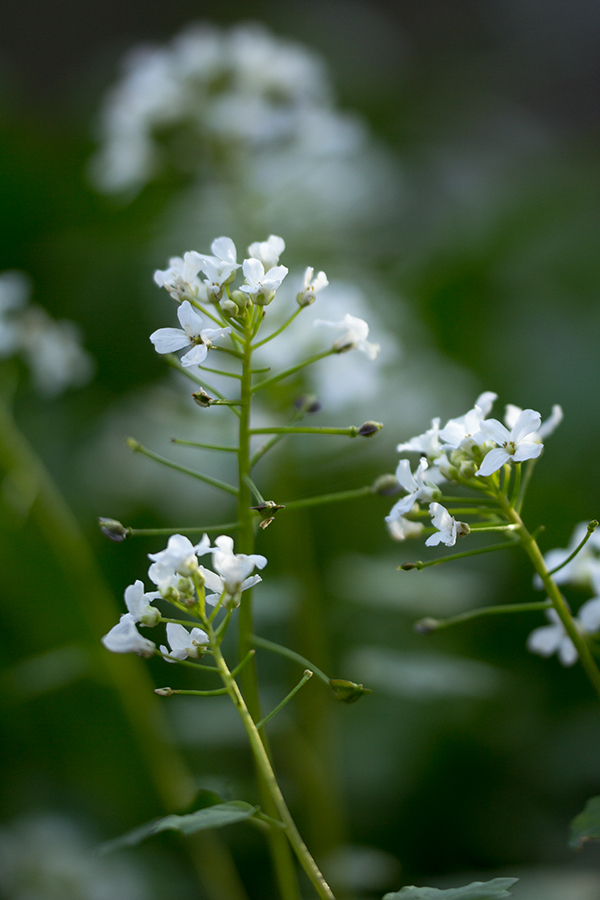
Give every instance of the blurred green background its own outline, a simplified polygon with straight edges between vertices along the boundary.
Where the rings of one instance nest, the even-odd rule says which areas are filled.
[[[316,391],[324,405],[319,424],[383,420],[385,431],[361,445],[335,438],[324,448],[298,439],[256,470],[263,494],[281,500],[361,486],[397,466],[396,444],[426,429],[432,416],[460,416],[482,390],[498,391],[497,416],[508,401],[548,415],[553,402],[562,404],[566,421],[548,442],[528,498],[527,522],[546,525],[541,547],[565,546],[576,522],[598,516],[600,273],[598,239],[600,184],[598,115],[600,11],[592,2],[357,2],[103,2],[25,2],[3,9],[0,47],[0,271],[18,269],[32,277],[35,300],[57,318],[77,321],[98,369],[89,385],[52,401],[31,389],[24,368],[15,399],[15,420],[75,513],[76,524],[35,513],[15,508],[6,489],[0,502],[0,595],[3,617],[2,747],[4,843],[41,813],[60,813],[79,825],[89,843],[114,836],[184,801],[180,763],[193,771],[196,787],[217,790],[230,799],[254,797],[248,756],[232,714],[217,701],[153,703],[145,672],[164,684],[164,665],[131,660],[107,663],[97,639],[115,621],[124,587],[145,574],[146,554],[161,548],[160,538],[111,544],[97,532],[96,516],[114,516],[139,527],[228,521],[219,496],[130,454],[123,442],[129,433],[158,449],[173,436],[201,439],[210,426],[149,345],[148,334],[173,314],[166,294],[160,298],[151,273],[190,248],[206,252],[213,236],[229,233],[240,248],[273,232],[288,239],[287,266],[324,268],[341,299],[353,296],[385,350],[375,378],[366,373],[343,397],[336,393],[333,369],[327,382],[297,380],[271,397],[282,418],[302,390]],[[577,856],[566,847],[567,823],[600,788],[600,717],[583,673],[527,654],[525,642],[539,615],[475,623],[429,638],[412,632],[413,620],[485,604],[537,599],[525,560],[499,555],[429,572],[397,572],[397,564],[423,554],[420,544],[393,544],[382,523],[392,501],[377,497],[280,518],[262,535],[259,549],[271,562],[256,600],[261,634],[298,648],[329,673],[371,684],[374,695],[342,708],[311,682],[272,732],[286,793],[313,850],[352,897],[373,898],[404,883],[456,884],[470,876],[523,875],[516,896],[529,900],[598,900],[600,855],[592,846]],[[315,162],[286,171],[287,155],[267,157],[246,196],[245,161],[230,169],[212,152],[186,169],[166,153],[166,165],[135,195],[100,193],[88,176],[99,138],[99,111],[127,50],[144,42],[162,45],[195,20],[229,29],[241,22],[261,22],[275,38],[298,42],[324,60],[335,100],[326,102],[360,129],[359,150],[327,172],[332,191],[312,217],[299,204]],[[140,881],[118,888],[123,897],[209,897],[180,841],[167,835],[128,855]],[[272,895],[261,836],[237,826],[218,835],[232,851],[251,899]],[[278,659],[259,659],[267,706],[294,683],[296,671]],[[97,581],[72,571],[83,559],[87,539],[98,562]],[[51,537],[61,527],[72,529],[69,560]],[[146,707],[125,702],[117,684],[150,698]],[[165,717],[153,737],[145,730],[158,712]],[[191,466],[205,463],[180,450],[177,459]],[[7,897],[22,897],[13,886],[0,884]],[[210,850],[198,849],[201,870]],[[590,594],[570,595],[576,605]]]

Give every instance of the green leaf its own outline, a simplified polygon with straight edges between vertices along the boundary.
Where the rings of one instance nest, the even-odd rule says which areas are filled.
[[[588,801],[583,811],[572,820],[571,825],[571,837],[568,844],[575,849],[580,849],[587,840],[600,840],[600,796],[595,796]]]
[[[134,829],[121,837],[106,843],[99,849],[102,854],[109,853],[119,849],[136,845],[148,837],[167,830],[178,831],[186,835],[193,834],[201,830],[221,827],[248,819],[258,811],[258,807],[249,804],[243,801],[232,801],[209,806],[187,815],[171,815],[153,821]]]
[[[382,900],[502,900],[512,895],[509,890],[518,880],[514,878],[498,878],[488,882],[475,882],[460,888],[444,890],[426,887],[405,886],[400,892],[386,894]]]

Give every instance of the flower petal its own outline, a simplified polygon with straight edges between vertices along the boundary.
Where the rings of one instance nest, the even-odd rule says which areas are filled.
[[[495,448],[488,452],[483,461],[477,473],[477,475],[485,477],[490,475],[502,467],[510,458],[509,454],[502,448]]]
[[[174,352],[190,345],[191,341],[187,334],[180,329],[172,328],[161,328],[151,334],[150,339],[154,346],[157,353],[164,354]]]

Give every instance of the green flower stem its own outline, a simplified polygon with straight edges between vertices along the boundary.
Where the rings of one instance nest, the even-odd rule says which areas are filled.
[[[205,371],[222,376],[238,379],[241,379],[241,375],[238,373],[233,373],[228,371],[215,369],[206,366],[198,365],[197,368],[203,371]]]
[[[310,365],[328,356],[335,355],[338,351],[330,349],[313,356],[294,366],[277,374],[271,378],[261,382],[252,388],[253,393],[277,383],[282,380]]]
[[[298,683],[278,705],[268,714],[255,724],[258,730],[262,729],[266,723],[272,719],[295,695],[314,674],[311,670],[307,669],[304,673],[302,678]]]
[[[360,428],[355,426],[343,427],[320,427],[298,426],[270,426],[272,427],[256,428],[250,430],[250,435],[265,434],[275,434],[279,435],[292,434],[310,434],[333,435],[341,435],[353,437],[358,436]]]
[[[368,495],[373,493],[371,485],[360,488],[312,497],[304,498],[287,502],[283,504],[287,510],[299,509],[319,505],[333,503],[357,498]]]
[[[81,595],[81,585],[85,585],[85,596],[81,608],[89,635],[91,653],[118,698],[135,736],[139,758],[144,761],[157,794],[167,811],[174,811],[189,804],[195,792],[193,778],[175,747],[166,738],[169,730],[161,715],[160,704],[152,691],[153,687],[147,669],[134,654],[120,655],[109,653],[99,644],[99,637],[110,629],[118,619],[120,611],[98,567],[90,546],[73,514],[44,465],[18,428],[5,401],[0,396],[0,466],[8,473],[20,473],[19,483],[32,483],[35,487],[29,513],[42,537],[52,549],[76,597]],[[194,864],[209,900],[248,900],[228,849],[218,837],[208,833],[196,836],[190,846]]]
[[[241,692],[226,663],[218,645],[213,645],[215,660],[221,672],[221,676],[241,719],[249,739],[256,764],[262,775],[262,780],[267,787],[278,817],[286,827],[285,833],[301,865],[312,884],[320,900],[336,900],[332,892],[305,845],[299,833],[282,794],[271,765],[270,759],[256,724],[247,707]],[[272,829],[271,834],[277,834],[278,830]]]
[[[435,565],[455,560],[508,548],[513,548],[518,546],[519,541],[507,541],[502,543],[437,558],[426,562],[418,561],[414,563],[406,563],[398,567],[398,568],[406,571],[412,569],[420,570]]]
[[[274,332],[262,340],[253,345],[253,350],[255,350],[272,340],[280,334],[292,323],[302,310],[304,307],[298,307],[298,309],[285,321],[283,325]]]
[[[520,515],[524,501],[527,489],[537,462],[537,458],[527,460],[524,471],[522,472],[521,481],[518,498],[514,506],[515,511]]]
[[[330,678],[311,662],[291,649],[255,635],[252,635],[251,640],[256,647],[268,650],[272,652],[295,661],[307,669],[309,669],[329,687],[330,685]]]
[[[246,312],[240,392],[241,401],[238,446],[238,518],[239,524],[237,545],[239,552],[251,555],[254,551],[254,513],[251,509],[251,493],[247,480],[250,476],[250,425],[252,394],[252,341],[255,322],[252,309]],[[260,736],[253,723],[262,718],[259,699],[257,674],[255,662],[252,658],[241,673],[241,682],[247,702],[241,701],[246,714],[252,724],[252,741],[256,742],[255,733],[260,744],[260,753],[267,759],[268,773],[260,763],[257,749],[253,746],[263,810],[265,814],[274,818],[278,818],[278,808],[273,795],[272,783],[275,779],[269,760],[266,738]],[[267,836],[280,893],[282,900],[301,900],[294,863],[286,835],[278,829],[271,829]],[[239,611],[239,658],[243,659],[254,649],[251,642],[253,629],[252,590],[248,589],[242,595]],[[237,695],[241,695],[234,680],[236,695],[235,703],[239,702]]]
[[[234,522],[217,525],[199,526],[184,526],[176,528],[157,528],[139,529],[128,527],[125,529],[130,536],[156,536],[178,534],[197,534],[223,532],[238,530],[239,522]]]
[[[518,527],[513,524],[475,524],[471,526],[471,533],[476,533],[494,531],[513,531]]]
[[[205,381],[191,372],[189,368],[183,366],[180,362],[178,358],[171,354],[166,354],[164,357],[167,364],[196,384],[206,389],[220,399],[225,399],[224,395]]]
[[[593,533],[598,526],[599,522],[594,520],[588,524],[586,535],[574,551],[561,563],[549,571],[548,575],[553,575],[568,564],[571,560],[575,558],[590,538]]]
[[[528,603],[508,604],[496,606],[484,607],[441,620],[426,618],[415,623],[414,630],[426,633],[436,631],[482,617],[507,614],[545,610],[553,606],[550,600]]]
[[[227,353],[234,356],[239,359],[243,359],[243,353],[237,350],[227,347],[213,345],[211,349]],[[231,337],[234,338],[234,336],[232,333]]]
[[[521,463],[515,463],[515,471],[513,484],[510,496],[510,505],[513,509],[515,507],[518,501],[520,492],[521,480],[521,476],[522,468]]]
[[[216,316],[210,312],[202,305],[198,301],[194,300],[190,300],[190,303],[204,315],[218,325],[222,327],[225,325],[224,321]]]
[[[220,480],[196,471],[189,468],[173,462],[161,456],[146,448],[134,439],[130,438],[127,441],[128,446],[135,452],[137,452],[161,464],[195,478],[232,495],[238,496],[238,489]]]
[[[221,445],[210,444],[199,442],[189,441],[181,439],[172,438],[170,443],[186,446],[223,452],[229,452],[238,453],[238,447],[232,447]]]
[[[498,517],[498,511],[491,509],[483,509],[476,507],[464,507],[462,508],[453,508],[449,510],[453,516],[462,515],[477,515],[481,517]],[[418,518],[429,518],[430,514],[428,510],[420,510],[406,515],[405,518],[412,520]],[[446,498],[443,498],[445,506]]]
[[[250,469],[252,470],[256,464],[268,451],[285,437],[285,434],[276,434],[269,439],[254,453],[250,459]],[[288,422],[288,427],[290,427],[296,422],[300,420],[304,417],[305,413],[296,409],[294,414]]]
[[[168,694],[162,692],[169,692],[168,697],[172,694],[196,696],[201,696],[205,697],[212,696],[224,695],[229,693],[228,689],[226,687],[212,690],[188,690],[165,688],[161,688],[155,689],[155,693],[165,696]]]
[[[498,505],[494,497],[484,497],[468,498],[464,496],[444,496],[444,503],[462,503],[469,502],[482,505],[491,505],[497,507]]]
[[[546,565],[542,554],[536,541],[526,528],[517,511],[509,506],[507,499],[503,498],[506,518],[517,526],[516,532],[520,538],[521,544],[529,557],[535,570],[540,577],[551,601],[568,635],[575,647],[582,665],[596,692],[600,698],[600,671],[587,643],[577,629],[567,605],[558,587],[554,581]]]
[[[244,478],[245,482],[250,489],[251,492],[255,499],[258,504],[263,504],[265,501],[261,493],[258,488],[250,477],[247,474]]]

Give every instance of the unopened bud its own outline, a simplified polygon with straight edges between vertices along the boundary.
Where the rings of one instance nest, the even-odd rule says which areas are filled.
[[[456,531],[457,537],[464,536],[468,535],[471,530],[469,524],[464,522],[456,521]]]
[[[115,542],[120,542],[126,539],[130,531],[122,525],[119,521],[112,519],[100,517],[98,521],[102,533]]]
[[[398,569],[406,571],[408,571],[419,567],[414,563],[407,562],[399,566]]]
[[[460,475],[465,478],[470,478],[474,477],[477,471],[478,467],[474,461],[466,460],[460,463],[459,469]]]
[[[322,409],[322,405],[314,395],[302,395],[294,400],[294,405],[296,409],[304,414],[313,414],[318,412]]]
[[[316,300],[315,292],[310,290],[306,291],[302,291],[298,293],[296,298],[297,302],[301,308],[306,307],[312,304]]]
[[[211,406],[214,400],[202,387],[201,389],[192,393],[191,395],[195,403],[201,407],[204,408]]]
[[[160,696],[169,697],[175,692],[169,687],[165,687],[163,688],[154,689],[154,693]]]
[[[170,586],[161,591],[161,594],[164,599],[170,602],[179,602],[180,598],[180,593],[174,586]]]
[[[436,630],[439,626],[439,621],[435,619],[430,617],[426,617],[416,622],[413,627],[414,631],[419,633],[426,634],[430,633]]]
[[[237,306],[238,310],[242,311],[248,307],[249,303],[249,299],[247,295],[242,291],[236,290],[231,293],[230,298]]]
[[[276,513],[280,510],[286,507],[283,505],[277,504],[273,501],[264,501],[264,502],[254,507],[250,507],[250,509],[258,511],[262,521],[259,523],[259,527],[263,529],[267,528],[272,522]]]
[[[131,449],[135,451],[137,451],[141,448],[141,444],[136,440],[132,438],[127,438],[126,441],[126,445]]]
[[[369,420],[360,427],[358,431],[358,435],[362,436],[369,437],[378,432],[382,428],[384,424]]]
[[[329,684],[334,697],[338,700],[347,704],[353,703],[359,700],[364,695],[372,693],[372,690],[364,688],[362,684],[357,684],[347,680],[339,679],[330,679]]]
[[[400,488],[400,485],[395,475],[389,474],[383,474],[374,481],[371,488],[372,491],[382,496],[391,496],[399,492]]]
[[[268,291],[259,293],[254,297],[255,304],[263,307],[269,305],[275,297],[275,291]]]
[[[234,315],[238,314],[239,310],[238,306],[233,301],[227,298],[222,300],[220,305],[223,312],[227,315]]]

